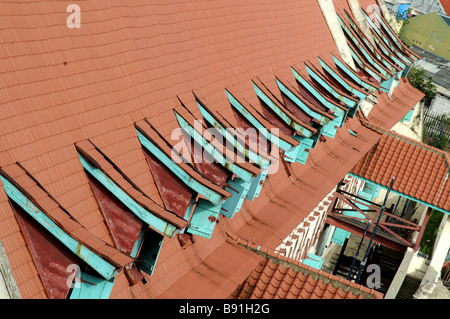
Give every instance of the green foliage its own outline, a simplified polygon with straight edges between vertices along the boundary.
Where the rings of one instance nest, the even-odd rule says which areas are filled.
[[[427,77],[425,71],[422,67],[413,65],[410,70],[407,77],[413,86],[424,93],[428,99],[433,99],[437,93],[436,86],[433,82],[432,77]]]
[[[434,210],[432,210],[420,243],[420,251],[429,256],[431,256],[438,231],[442,218],[444,213]]]
[[[404,37],[405,32],[407,28],[407,26],[410,22],[409,18],[411,15],[410,10],[409,8],[407,15],[406,14],[407,18],[405,19],[398,19],[397,17],[397,21],[401,21],[402,23],[400,30],[398,34],[398,37],[404,41],[403,37]],[[397,15],[398,17],[398,12]]]

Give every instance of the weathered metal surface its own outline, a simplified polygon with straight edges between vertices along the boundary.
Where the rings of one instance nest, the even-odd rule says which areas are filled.
[[[334,61],[336,65],[343,73],[340,73],[344,76],[345,74],[350,79],[360,86],[368,90],[369,92],[374,93],[378,91],[377,87],[361,79],[356,75],[353,73],[351,69],[334,56],[332,55]],[[366,80],[369,78],[365,79]]]
[[[71,287],[67,285],[67,279],[72,273],[67,271],[68,266],[72,264],[78,265],[81,261],[73,254],[69,250],[25,212],[18,205],[14,203],[13,208],[22,233],[26,242],[46,292],[49,299],[65,299]]]
[[[398,56],[402,61],[408,65],[415,61],[411,58],[409,56],[390,41],[384,33],[378,27],[367,14],[365,11],[363,11],[367,22],[368,22],[371,30],[374,30],[388,48]]]
[[[233,109],[233,113],[240,128],[242,128],[247,134],[245,135],[246,141],[249,144],[260,153],[267,153],[268,147],[268,143],[267,139],[259,135],[257,130],[253,129],[256,128],[237,110]]]
[[[353,33],[353,30],[341,19],[339,15],[338,14],[338,19],[341,26],[344,31],[352,43],[360,52],[367,61],[380,73],[385,77],[388,78],[392,76],[371,54],[365,44],[359,39],[357,35]]]
[[[281,91],[286,94],[289,99],[294,99],[293,101],[297,106],[305,111],[315,119],[319,124],[323,126],[321,133],[326,136],[334,138],[338,128],[342,125],[343,121],[343,116],[339,114],[339,116],[323,111],[324,107],[322,103],[321,108],[316,108],[323,112],[321,114],[312,110],[295,95],[281,82],[277,78],[277,82],[279,86]],[[295,72],[300,78],[300,76],[295,70]],[[306,93],[306,89],[302,94]],[[300,85],[300,84],[297,80],[297,84]],[[317,101],[318,104],[322,102]],[[324,112],[327,116],[323,115]],[[305,103],[310,103],[309,101]],[[310,98],[312,97],[310,94]]]
[[[143,147],[146,149],[168,168],[173,173],[177,176],[190,188],[203,196],[216,205],[219,205],[224,202],[225,198],[221,197],[223,196],[212,189],[204,185],[192,177],[181,168],[175,163],[145,136],[137,129],[139,139]]]
[[[231,104],[249,123],[258,130],[259,134],[255,133],[252,135],[257,135],[259,140],[258,141],[258,146],[261,147],[264,143],[264,138],[271,142],[276,144],[282,149],[286,151],[290,150],[291,148],[297,146],[285,141],[279,137],[275,137],[269,130],[269,128],[267,128],[262,124],[235,98],[230,92],[226,91],[229,100]],[[263,151],[269,150],[265,146],[262,146]]]
[[[226,156],[228,155],[223,153],[224,145],[219,143],[218,146],[222,146],[222,150],[218,150],[213,144],[207,141],[203,135],[199,132],[180,115],[176,113],[177,119],[180,125],[191,138],[186,139],[191,142],[191,156],[195,166],[201,173],[212,181],[218,186],[223,187],[228,179],[233,174],[244,180],[249,181],[253,178],[253,174],[247,171],[234,163],[233,159],[229,160]]]
[[[109,280],[105,280],[91,275],[81,271],[80,276],[81,281],[78,282],[74,287],[70,296],[70,299],[108,299],[112,290],[114,283],[114,279]]]
[[[370,67],[366,66],[364,62],[357,52],[356,52],[354,48],[350,43],[349,47],[350,47],[351,54],[354,59],[357,63],[358,66],[366,72],[372,77],[379,83],[383,82],[383,78],[373,70]],[[357,73],[361,76],[364,76],[364,73],[359,72]]]
[[[389,57],[391,59],[403,70],[407,68],[412,62],[408,59],[405,57],[402,58],[400,54],[396,51],[391,51],[389,47],[388,47],[377,33],[372,30],[374,29],[370,29],[371,34],[375,42],[385,55]]]
[[[224,161],[222,166],[213,161],[212,156],[202,151],[203,149],[198,143],[191,139],[191,149],[195,167],[200,172],[218,186],[223,187],[234,172],[238,177],[244,176],[251,179],[251,174],[246,174],[235,165],[233,163]],[[227,167],[231,172],[227,171]]]
[[[69,235],[65,232],[53,221],[6,179],[2,175],[0,177],[3,183],[3,186],[9,198],[19,205],[25,211],[69,249],[93,268],[106,279],[110,279],[117,274],[116,267],[112,265]]]
[[[304,122],[309,124],[312,125],[313,121],[313,117],[308,114],[302,109],[297,106],[289,97],[282,93],[281,93],[285,107],[298,118]]]
[[[302,164],[305,164],[308,157],[312,148],[315,147],[315,142],[313,139],[309,138],[304,138],[299,136],[295,136],[293,137],[301,142],[301,144],[297,147],[299,148],[296,156],[295,161]]]
[[[322,87],[326,88],[326,89],[336,93],[337,96],[340,96],[331,87],[323,81],[307,66],[305,66],[307,71],[312,78],[312,82],[317,81],[315,82],[319,84],[314,87],[314,86],[303,78],[294,68],[291,68],[297,81],[298,85],[301,90],[302,94],[307,94],[311,100],[315,100],[314,104],[320,104],[324,111],[330,110],[337,116],[344,116],[346,112],[341,108],[326,99],[322,94],[326,94],[327,97],[333,100],[336,104],[341,101],[328,92],[321,88]],[[354,105],[354,101],[351,101],[350,107]],[[347,103],[348,101],[341,96],[342,99]]]
[[[263,113],[265,117],[271,124],[280,129],[280,131],[289,136],[291,136],[294,132],[294,130],[282,120],[278,114],[274,112],[271,108],[269,108],[265,102],[261,101],[260,102],[260,106],[263,111]]]
[[[370,51],[377,59],[379,61],[388,69],[394,74],[395,74],[401,71],[401,69],[397,66],[395,64],[391,59],[378,51],[378,49],[374,43],[370,42],[362,31],[356,23],[350,18],[348,14],[346,15],[347,19],[350,26],[360,39]]]
[[[246,196],[246,199],[253,201],[253,199],[258,197],[267,176],[268,171],[266,170],[262,170],[262,171],[252,182]]]
[[[174,234],[177,228],[169,223],[157,217],[140,205],[100,170],[96,168],[89,162],[79,153],[79,157],[83,167],[85,168],[87,172],[95,178],[112,193],[127,207],[138,217],[143,221],[154,228],[167,236],[172,237]]]
[[[261,156],[256,152],[247,148],[244,142],[240,142],[229,130],[229,129],[218,121],[206,107],[201,102],[197,101],[197,104],[204,119],[210,124],[217,129],[220,134],[237,149],[237,151],[245,155],[248,159],[256,164],[261,167],[266,167],[270,166],[270,161],[267,159]]]
[[[232,218],[235,213],[239,211],[246,197],[251,184],[242,180],[236,179],[236,180],[228,182],[226,189],[233,195],[222,205],[221,212],[226,217]]]
[[[380,24],[388,35],[390,36],[391,40],[392,41],[393,41],[398,48],[398,49],[403,50],[404,44],[394,35],[392,31],[387,25],[387,24],[381,16],[377,10],[373,9],[372,11],[374,14],[376,18],[376,19]],[[409,56],[411,55],[405,52]]]
[[[261,105],[266,115],[267,116],[281,127],[281,128],[285,134],[292,135],[289,131],[293,129],[297,132],[306,137],[310,137],[313,133],[311,130],[306,128],[293,119],[289,114],[273,101],[273,99],[265,92],[266,88],[262,88],[253,81],[253,86],[258,96],[261,101]],[[310,121],[304,123],[309,125]],[[263,85],[261,82],[261,86]]]
[[[356,100],[338,92],[328,81],[328,79],[322,74],[317,74],[318,71],[313,69],[306,65],[307,72],[313,79],[313,83],[317,82],[320,85],[316,85],[320,91],[321,88],[324,90],[321,90],[324,93],[336,103],[339,104],[344,103],[346,108],[352,108],[356,106],[357,102]],[[338,114],[340,109],[342,113],[346,112],[341,108],[334,105],[334,109],[331,109]],[[341,85],[338,83],[339,87]]]
[[[199,235],[208,239],[211,237],[213,231],[218,218],[221,211],[221,206],[213,204],[199,197],[197,206],[191,220],[188,230],[190,233]]]
[[[153,176],[161,197],[166,208],[184,219],[187,209],[191,203],[191,199],[195,196],[196,192],[191,189],[184,183],[171,171],[166,168],[162,163],[146,150],[143,151],[149,164]]]
[[[122,203],[102,185],[92,177],[88,176],[91,187],[95,197],[102,212],[117,248],[121,251],[130,256],[144,223],[139,219]]]
[[[331,119],[311,109],[293,93],[280,81],[276,79],[277,84],[283,94],[284,94],[291,100],[300,108],[310,116],[318,121],[321,125],[326,125],[329,121],[330,123]]]
[[[321,65],[327,75],[329,75],[328,78],[331,81],[337,86],[342,86],[343,89],[345,89],[352,94],[356,96],[360,99],[364,99],[369,95],[365,93],[364,93],[360,90],[356,89],[349,84],[344,80],[343,76],[331,68],[326,62],[319,58],[318,58]]]

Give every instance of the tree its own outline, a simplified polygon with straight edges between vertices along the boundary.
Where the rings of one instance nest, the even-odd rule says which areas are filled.
[[[407,77],[412,85],[416,88],[424,93],[428,99],[432,99],[436,96],[437,92],[436,87],[431,76],[427,77],[425,71],[422,67],[413,65],[410,70]]]

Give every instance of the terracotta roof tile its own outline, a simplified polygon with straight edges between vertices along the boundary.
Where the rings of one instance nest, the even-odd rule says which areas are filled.
[[[280,298],[287,299],[327,299],[340,298],[345,299],[368,298],[377,298],[382,297],[382,294],[347,280],[305,265],[299,262],[294,262],[284,257],[275,255],[268,252],[268,254],[263,254],[265,257],[251,273],[243,283],[239,284],[235,291],[230,294],[229,298],[240,299],[254,298],[265,299],[276,299]]]
[[[380,140],[354,168],[351,172],[359,176],[375,182],[386,187],[388,186],[394,176],[396,180],[392,189],[430,204],[435,205],[439,202],[442,209],[447,210],[450,208],[448,204],[449,200],[446,192],[449,186],[445,182],[450,167],[444,152],[391,131],[380,130],[382,136]]]
[[[66,17],[65,7],[58,3],[45,2],[9,3],[1,7],[4,26],[0,29],[2,62],[0,97],[2,112],[0,123],[0,165],[4,167],[17,161],[23,164],[62,205],[97,238],[106,239],[108,233],[73,144],[90,139],[109,156],[150,196],[158,193],[143,157],[133,124],[148,117],[167,141],[177,124],[171,108],[178,103],[177,96],[196,92],[207,101],[209,107],[232,125],[237,125],[224,92],[224,87],[237,86],[242,97],[252,103],[255,99],[250,80],[258,76],[279,97],[273,78],[274,73],[286,76],[291,65],[310,60],[317,64],[317,56],[339,55],[317,2],[288,0],[276,4],[266,0],[246,6],[238,1],[218,2],[165,2],[149,4],[141,0],[130,3],[117,0],[112,3],[83,2],[83,28],[74,30],[62,25],[57,27],[52,19],[40,19],[43,15]],[[332,140],[319,144],[304,167],[291,166],[292,174],[309,183],[304,187],[296,186],[283,170],[269,177],[258,200],[244,204],[241,216],[221,222],[219,227],[229,227],[255,241],[272,247],[296,225],[351,168],[379,137],[354,119],[350,119]],[[196,241],[195,247],[201,258],[187,257],[178,251],[174,241],[165,240],[152,283],[144,287],[156,296],[224,296],[248,275],[260,259],[224,244],[219,234],[217,241]],[[398,117],[403,116],[417,98],[408,86],[400,83],[397,91],[403,93],[393,103],[379,97],[380,105],[374,108],[370,120],[391,127]],[[0,236],[8,253],[26,248],[18,230],[4,234],[2,228]],[[23,297],[43,296],[44,291],[38,278],[34,277],[19,286]],[[50,212],[70,231],[78,230],[78,225],[55,210],[52,203],[42,197]],[[4,193],[0,191],[0,221],[13,215]],[[171,267],[185,264],[187,258],[191,263],[179,273],[169,276]],[[246,258],[246,262],[235,273],[222,269],[222,263],[233,269]],[[126,288],[114,295],[132,297],[130,289]],[[204,261],[211,262],[212,270],[205,270],[199,266]],[[359,131],[356,139],[346,132],[347,127]],[[292,198],[305,199],[300,203],[294,203]],[[44,194],[35,189],[37,198]],[[98,247],[99,243],[91,240],[91,245]],[[267,199],[280,198],[277,203]],[[281,281],[288,280],[287,273]]]

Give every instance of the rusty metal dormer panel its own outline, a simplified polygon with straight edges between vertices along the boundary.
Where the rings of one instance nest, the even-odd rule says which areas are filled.
[[[25,168],[24,169],[19,163],[0,168],[0,177],[4,189],[11,203],[33,259],[49,298],[66,298],[71,285],[66,283],[71,272],[67,269],[71,265],[89,265],[102,280],[113,280],[116,275],[126,267],[132,263],[133,259],[100,239],[90,232],[71,216],[69,212],[60,205]]]
[[[206,238],[210,238],[222,207],[228,198],[232,196],[230,192],[215,184],[198,172],[192,164],[177,151],[175,151],[172,145],[160,135],[156,129],[152,126],[148,120],[143,120],[134,124],[138,133],[138,137],[145,151],[148,152],[162,164],[164,168],[173,173],[177,180],[181,182],[197,196],[192,200],[184,219],[188,221],[187,231],[201,236]]]
[[[77,143],[76,145],[81,163],[83,167],[88,173],[105,187],[141,220],[158,231],[169,237],[173,236],[177,229],[183,229],[186,225],[186,221],[175,214],[165,209],[156,203],[147,195],[129,178],[120,169],[117,165],[97,148],[92,142],[86,140]]]

